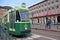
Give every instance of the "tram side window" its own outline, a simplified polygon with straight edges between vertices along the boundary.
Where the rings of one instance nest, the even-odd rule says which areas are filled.
[[[11,10],[10,17],[10,27],[13,28],[14,28],[15,16],[14,12],[12,11]]]
[[[17,9],[16,14],[16,21],[21,21],[19,11]]]

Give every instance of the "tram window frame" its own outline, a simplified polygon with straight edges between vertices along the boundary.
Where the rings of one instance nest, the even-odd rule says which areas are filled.
[[[20,23],[21,19],[19,10],[16,10],[16,22],[19,21]]]

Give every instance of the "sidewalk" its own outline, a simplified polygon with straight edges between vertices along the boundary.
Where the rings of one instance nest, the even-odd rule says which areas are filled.
[[[60,36],[60,32],[53,31],[41,30],[32,29],[32,32],[34,32],[42,34],[46,34],[56,36]]]
[[[51,29],[45,29],[45,24],[32,24],[31,27],[33,29],[43,30],[52,31],[60,32],[60,25],[55,25],[51,24]]]

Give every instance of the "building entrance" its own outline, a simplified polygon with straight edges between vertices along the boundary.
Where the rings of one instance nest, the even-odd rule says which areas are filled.
[[[57,17],[57,22],[60,23],[60,15],[58,16]]]

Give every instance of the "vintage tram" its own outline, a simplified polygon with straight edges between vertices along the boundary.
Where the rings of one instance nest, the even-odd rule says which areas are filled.
[[[10,9],[2,18],[2,25],[6,26],[9,33],[9,34],[18,35],[18,36],[21,35],[26,35],[31,34],[31,28],[29,18],[29,12],[28,7],[27,9],[25,2],[24,4],[23,2],[21,7],[17,7],[13,9]]]

